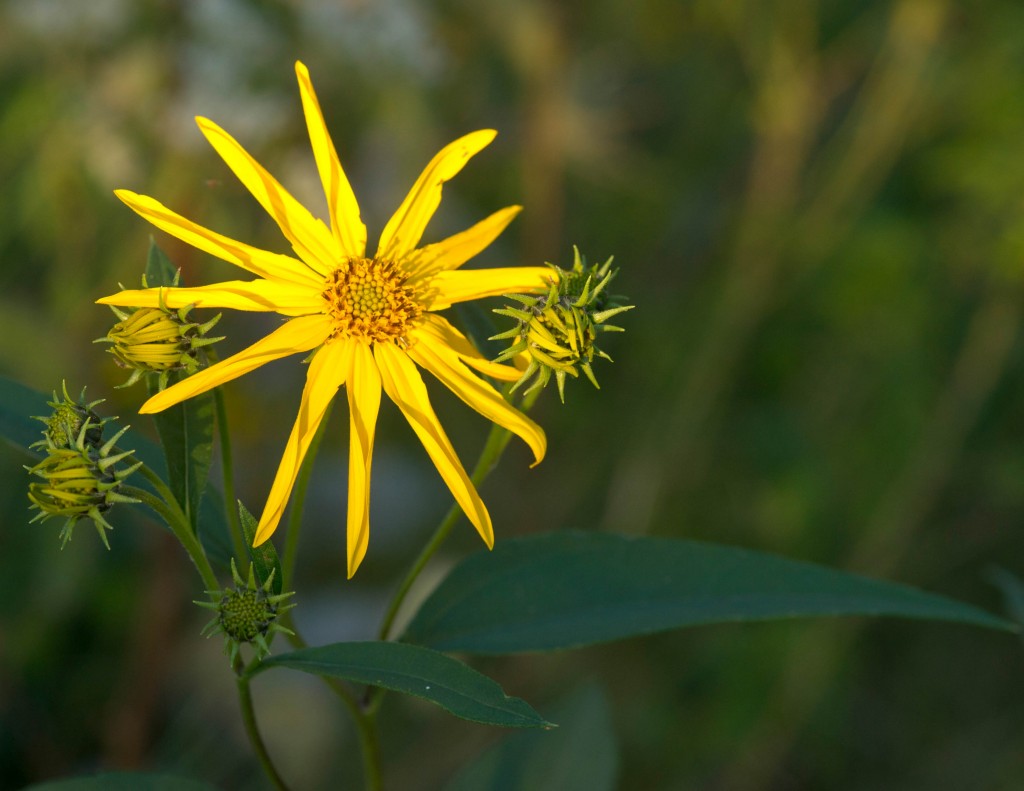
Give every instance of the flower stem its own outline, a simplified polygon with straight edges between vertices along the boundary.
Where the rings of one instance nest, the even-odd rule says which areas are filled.
[[[245,538],[241,524],[233,481],[233,457],[230,440],[230,434],[222,389],[216,386],[213,390],[216,415],[216,423],[221,454],[224,505],[233,541],[236,559],[243,564],[248,558]]]
[[[149,506],[165,521],[191,558],[208,590],[218,590],[220,585],[197,536],[192,530],[188,517],[161,479],[144,465],[138,469],[154,486],[161,496],[156,496],[144,489],[132,486],[125,486],[121,491]]]
[[[447,537],[463,512],[457,504],[453,504],[439,524],[431,538],[414,562],[392,598],[381,624],[378,634],[378,639],[387,641],[399,610],[414,582]],[[474,485],[479,487],[495,467],[508,444],[512,433],[496,424],[492,424],[490,432],[470,477]],[[541,388],[536,388],[525,395],[519,407],[520,411],[525,412],[532,406],[539,394]]]
[[[354,693],[343,682],[321,675],[321,680],[328,685],[352,716],[357,728],[363,761],[367,791],[379,791],[383,788],[382,780],[380,748],[375,723],[372,712],[368,712],[361,706]],[[309,646],[291,619],[290,611],[283,616],[287,621],[287,626],[294,633],[285,635],[292,647],[298,650]]]
[[[271,782],[278,791],[288,791],[288,787],[278,772],[271,759],[259,731],[252,699],[249,676],[245,672],[240,658],[236,658],[233,668],[236,674],[236,683],[242,716],[247,735],[263,770]]]

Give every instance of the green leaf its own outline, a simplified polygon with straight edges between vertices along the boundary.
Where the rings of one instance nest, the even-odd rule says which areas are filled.
[[[168,473],[168,484],[195,530],[198,522],[199,508],[207,483],[212,457],[215,405],[213,394],[207,391],[152,415],[164,450]],[[149,376],[149,388],[151,396],[157,392],[156,382]],[[180,379],[176,371],[169,378],[170,385]]]
[[[154,238],[150,236],[150,244],[145,272],[147,285],[151,287],[170,286],[174,285],[174,280],[177,273],[177,269],[164,252],[156,243]]]
[[[217,791],[216,787],[202,781],[183,777],[156,773],[115,772],[87,776],[83,776],[43,782],[26,787],[23,791]]]
[[[222,568],[227,569],[234,552],[234,546],[225,514],[223,496],[217,488],[210,486],[205,490],[200,506],[197,534],[209,559]]]
[[[240,500],[238,504],[240,520],[243,530],[247,552],[252,562],[257,580],[262,587],[273,572],[272,592],[276,595],[281,593],[283,582],[280,558],[272,541],[266,541],[256,548],[252,546],[259,523],[243,504]],[[242,574],[246,576],[243,569]]]
[[[1003,595],[1008,613],[1018,624],[1024,624],[1024,581],[1009,571],[999,567],[994,567],[989,572],[988,576],[991,582],[998,587]]]
[[[44,424],[33,416],[45,417],[53,411],[47,402],[51,398],[6,377],[0,376],[0,436],[18,448],[37,456],[41,455],[28,450],[28,446],[43,437]]]
[[[515,733],[505,738],[463,769],[445,791],[613,791],[617,787],[618,767],[618,754],[611,713],[604,693],[598,685],[589,682],[576,689],[568,696],[551,707],[552,716],[559,724],[559,728],[545,732],[532,731]]]
[[[43,424],[32,416],[47,416],[52,410],[48,404],[50,397],[8,378],[0,376],[0,437],[32,457],[41,458],[42,452],[28,449],[28,445],[42,438]],[[232,554],[232,546],[219,491],[211,488],[206,491],[200,510],[200,538],[211,559],[225,568]],[[167,478],[164,454],[160,446],[129,428],[119,442],[119,447],[134,450],[134,456],[162,478]],[[139,474],[131,478],[132,483],[156,493],[148,481]],[[126,506],[143,510],[148,515],[152,513],[143,504],[130,504]],[[27,491],[28,481],[27,477],[25,484]]]
[[[521,699],[507,696],[497,683],[461,662],[438,652],[412,645],[390,642],[352,642],[304,649],[266,659],[253,670],[252,675],[272,667],[285,667],[316,675],[333,677],[408,694],[433,702],[458,717],[485,724],[507,727],[548,728],[553,727]]]
[[[1012,631],[1014,624],[972,606],[903,585],[879,581],[823,567],[748,550],[691,541],[568,531],[500,542],[493,552],[479,552],[456,567],[418,610],[402,639],[441,650],[493,654],[564,649],[700,624],[817,616],[854,615],[891,616],[948,621]]]

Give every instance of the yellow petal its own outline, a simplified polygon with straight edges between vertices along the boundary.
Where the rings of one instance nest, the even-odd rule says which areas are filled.
[[[357,257],[365,255],[367,231],[361,219],[359,207],[349,182],[343,170],[328,131],[307,68],[300,62],[296,62],[296,70],[304,112],[312,148],[324,189],[331,218],[332,232],[343,255]]]
[[[457,174],[471,157],[480,151],[493,140],[496,134],[495,130],[480,130],[464,136],[446,146],[428,164],[399,208],[388,222],[381,236],[376,258],[399,260],[416,248],[427,225],[440,203],[443,184]]]
[[[444,309],[455,303],[491,296],[499,296],[511,293],[524,293],[546,288],[552,275],[552,270],[545,267],[511,267],[477,270],[447,271],[439,273],[428,284],[434,296],[427,309],[432,311]]]
[[[415,366],[405,352],[390,344],[375,344],[374,351],[384,390],[402,411],[459,505],[489,547],[493,547],[493,528],[489,514],[462,465],[430,404],[425,385]]]
[[[369,537],[369,512],[371,465],[376,423],[381,397],[381,378],[373,355],[368,345],[353,341],[347,387],[350,421],[349,466],[347,529],[348,578],[352,577],[366,554]]]
[[[249,281],[229,281],[206,286],[188,287],[161,287],[124,291],[96,300],[100,304],[151,308],[163,306],[173,309],[194,305],[198,308],[223,308],[261,312],[273,311],[289,316],[306,315],[323,312],[324,302],[319,289],[306,285],[288,284],[263,280]],[[164,299],[161,304],[161,291]]]
[[[298,414],[294,423],[255,534],[253,545],[258,546],[267,540],[277,528],[286,506],[303,460],[327,409],[338,389],[344,382],[349,367],[348,358],[354,343],[343,340],[327,344],[315,354],[309,365]]]
[[[341,255],[331,232],[289,193],[252,157],[230,135],[209,119],[199,117],[196,121],[203,134],[233,172],[277,223],[285,237],[290,241],[296,253],[312,268],[323,275],[327,275],[334,267]]]
[[[293,318],[271,333],[242,351],[194,374],[155,395],[142,405],[139,413],[154,413],[234,379],[268,362],[293,354],[310,351],[320,345],[328,338],[332,328],[331,320],[322,315]]]
[[[489,246],[502,232],[521,210],[521,206],[511,206],[497,212],[466,230],[437,243],[415,250],[403,263],[403,268],[413,275],[412,282],[444,270],[454,270]]]
[[[218,234],[175,213],[153,198],[122,189],[115,191],[116,196],[141,216],[160,229],[197,248],[262,277],[285,282],[321,284],[324,278],[310,269],[306,264],[289,256],[262,250]]]
[[[531,449],[535,455],[534,467],[543,459],[546,449],[546,438],[543,430],[535,423],[510,405],[493,387],[470,372],[462,364],[457,353],[426,332],[412,333],[415,342],[409,347],[408,355],[418,364],[430,372],[466,403],[486,418],[520,437]]]
[[[458,330],[443,317],[437,314],[424,314],[424,322],[420,325],[419,332],[428,333],[439,342],[454,350],[463,362],[486,375],[499,380],[513,382],[519,379],[522,372],[516,368],[509,365],[492,362],[483,357],[472,343]]]

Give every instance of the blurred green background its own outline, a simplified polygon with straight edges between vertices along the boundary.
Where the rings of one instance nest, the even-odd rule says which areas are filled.
[[[638,306],[605,345],[617,362],[595,366],[602,390],[571,383],[564,407],[552,387],[535,410],[551,442],[546,462],[530,471],[526,448],[514,445],[484,490],[499,537],[569,527],[722,541],[899,580],[999,610],[1001,600],[987,577],[994,564],[1024,573],[1024,346],[1021,341],[1024,258],[1024,6],[1015,0],[864,2],[701,0],[574,1],[252,0],[0,0],[0,372],[48,393],[64,378],[145,432],[141,387],[113,390],[126,376],[92,339],[104,335],[112,316],[92,300],[139,280],[151,229],[111,195],[120,186],[152,195],[194,220],[235,238],[283,252],[285,241],[194,128],[193,115],[213,117],[317,214],[323,205],[301,113],[292,64],[307,63],[373,240],[427,160],[445,143],[474,128],[497,127],[500,137],[451,184],[427,236],[436,241],[509,203],[523,203],[525,213],[475,265],[569,263],[574,242],[593,260],[617,256],[617,289]],[[1017,641],[965,627],[851,620],[705,628],[569,653],[475,663],[544,714],[583,679],[603,687],[613,715],[619,789],[1016,789],[1024,786],[1024,687]],[[0,476],[0,788],[103,767],[186,771],[229,789],[262,787],[242,733],[230,675],[218,643],[197,637],[206,616],[189,602],[202,594],[178,545],[151,525],[116,511],[110,553],[85,526],[61,553],[56,523],[28,526],[24,456],[4,447]],[[395,578],[447,506],[443,485],[395,408],[384,406],[376,445],[371,550],[355,581],[343,580],[345,410],[337,410],[316,469],[300,560],[296,617],[313,642],[369,638]],[[310,678],[266,675],[255,690],[270,749],[299,789],[344,787],[361,776],[352,727]],[[505,735],[391,696],[383,716],[388,788],[442,789],[460,766]],[[241,498],[260,509],[298,400],[303,373],[296,357],[228,386]],[[486,423],[437,387],[436,409],[468,465],[481,444]],[[157,237],[190,285],[234,277],[229,267],[166,237]],[[272,318],[225,315],[223,355],[265,332]],[[480,544],[464,524],[433,574]]]

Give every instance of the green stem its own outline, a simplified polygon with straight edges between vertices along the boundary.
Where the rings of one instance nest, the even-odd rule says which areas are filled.
[[[249,559],[243,530],[241,524],[233,481],[233,460],[227,416],[222,389],[218,387],[213,390],[216,415],[216,422],[221,454],[224,505],[232,536],[236,558],[241,564]]]
[[[162,480],[144,465],[138,469],[152,483],[161,496],[157,497],[147,490],[132,486],[125,486],[122,490],[126,495],[131,496],[149,506],[164,520],[183,546],[195,565],[208,590],[218,590],[220,585],[199,540],[193,531],[187,516]]]
[[[252,699],[250,684],[250,679],[242,665],[241,659],[236,658],[233,668],[236,674],[236,683],[242,716],[247,735],[264,772],[278,791],[288,791],[288,787],[278,772],[271,759],[259,731]]]
[[[285,546],[282,561],[282,586],[286,591],[290,587],[296,562],[299,536],[301,528],[305,497],[314,463],[333,405],[334,401],[330,402],[304,458],[292,493],[286,532]]]
[[[342,682],[321,675],[320,679],[330,687],[352,716],[357,728],[365,773],[367,791],[382,791],[381,757],[378,739],[372,712],[368,712],[361,706],[353,692]],[[291,619],[290,611],[281,619],[293,633],[285,635],[289,643],[298,651],[309,646]]]
[[[453,504],[439,524],[431,538],[413,563],[390,602],[378,633],[378,639],[387,641],[399,610],[414,582],[447,537],[458,520],[462,512],[457,504]],[[508,444],[512,433],[496,424],[492,424],[490,432],[470,477],[474,485],[479,487],[495,467]],[[518,408],[523,412],[528,411],[540,393],[540,387],[526,394]]]

